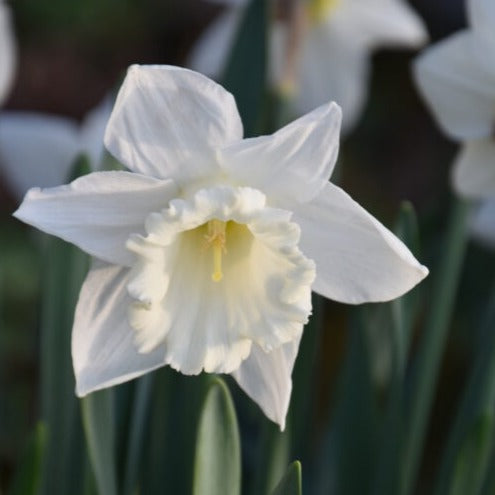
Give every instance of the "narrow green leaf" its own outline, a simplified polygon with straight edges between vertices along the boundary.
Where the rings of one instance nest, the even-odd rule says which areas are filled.
[[[267,32],[267,0],[251,0],[244,12],[243,19],[240,26],[222,78],[222,83],[225,88],[234,94],[244,127],[245,137],[250,137],[254,135],[258,123],[261,117],[266,74]]]
[[[271,494],[272,495],[302,495],[302,470],[301,465],[299,461],[294,461],[288,468],[284,476]]]
[[[406,418],[403,459],[402,464],[400,494],[407,495],[412,492],[415,483],[428,420],[438,376],[439,369],[448,332],[449,324],[453,308],[465,252],[467,237],[467,221],[469,210],[469,204],[465,201],[456,198],[450,212],[446,241],[443,249],[439,270],[431,276],[435,278],[430,309],[420,344],[412,386],[411,398],[407,407],[408,414]]]
[[[113,399],[112,388],[95,392],[81,399],[83,422],[89,456],[98,489],[99,495],[117,495],[116,470],[114,447],[115,436],[114,429],[114,422]]]
[[[491,447],[493,443],[494,425],[493,412],[479,416],[474,423],[468,432],[459,452],[456,458],[450,495],[464,495],[468,493],[471,495],[477,495],[482,486],[490,456]]]
[[[257,455],[256,470],[256,477],[252,491],[253,495],[262,495],[269,494],[277,484],[285,472],[289,460],[290,450],[290,423],[284,432],[280,432],[279,426],[263,418],[263,424],[259,447]]]
[[[203,373],[196,377],[184,376],[167,366],[155,372],[155,382],[152,395],[150,422],[145,448],[140,485],[142,494],[162,494],[165,484],[169,493],[192,493],[194,466],[192,460],[195,454],[196,440],[196,428],[210,376]]]
[[[394,321],[395,337],[394,341],[396,346],[398,372],[402,375],[404,371],[407,355],[409,348],[412,330],[418,305],[418,292],[422,286],[420,285],[399,298],[390,303]],[[418,223],[416,214],[411,203],[407,202],[403,202],[400,208],[398,218],[394,229],[397,236],[407,245],[414,255],[419,257],[420,253],[420,244]]]
[[[208,389],[200,416],[194,465],[193,495],[239,495],[241,488],[241,465],[240,442],[237,421],[233,403],[228,388],[222,379],[215,378]]]
[[[495,334],[493,330],[495,322],[495,288],[494,286],[484,319],[480,340],[477,347],[476,357],[471,375],[464,392],[457,415],[451,430],[442,460],[435,491],[439,495],[444,495],[448,493],[459,493],[463,486],[470,485],[469,493],[475,495],[481,487],[491,451],[494,445],[492,433],[484,436],[483,432],[487,430],[491,432],[495,418]]]
[[[495,492],[495,445],[492,445],[492,449],[489,461],[487,466],[485,479],[480,493],[483,495],[493,495]]]
[[[323,450],[319,458],[318,485],[319,489],[318,493],[341,493],[361,495],[369,490],[376,458],[375,441],[377,420],[375,392],[371,370],[370,355],[366,334],[366,325],[367,321],[365,307],[353,308],[350,332],[349,350],[343,367],[335,400],[337,404],[333,412],[331,426],[326,437]]]
[[[304,330],[293,373],[293,386],[287,424],[287,429],[290,433],[292,455],[304,461],[308,444],[307,440],[308,434],[308,418],[312,418],[314,405],[313,394],[317,381],[315,379],[317,352],[321,334],[321,328],[323,324],[324,299],[313,293],[312,298],[313,311],[309,321]]]
[[[143,445],[147,427],[149,414],[150,398],[153,386],[153,374],[148,374],[137,380],[129,434],[130,436],[127,448],[127,457],[126,468],[124,472],[124,480],[122,493],[125,495],[132,495],[136,490],[136,486],[138,479],[138,475],[141,465]]]
[[[412,331],[416,317],[419,299],[420,285],[407,293],[403,296],[379,307],[384,315],[383,328],[387,329],[388,340],[391,344],[391,351],[390,368],[387,394],[385,398],[385,408],[380,431],[379,449],[377,449],[377,462],[372,493],[376,495],[387,493],[397,493],[398,489],[402,442],[403,437],[402,432],[404,424],[403,416],[404,404],[404,378]],[[412,204],[408,202],[402,202],[394,230],[397,236],[408,246],[415,255],[419,258],[419,232],[417,218]]]
[[[40,486],[41,466],[46,442],[46,426],[40,421],[36,427],[30,439],[22,460],[15,474],[9,491],[9,495],[33,495],[37,494]]]
[[[47,429],[46,447],[43,462],[40,493],[44,495],[64,495],[72,492],[80,485],[82,475],[81,458],[84,454],[78,402],[74,392],[75,384],[72,367],[71,352],[71,335],[74,312],[80,288],[88,268],[88,257],[77,248],[54,237],[45,238],[44,253],[44,280],[41,323],[41,401],[42,417]],[[80,157],[75,161],[71,175],[72,178],[90,169],[85,157]]]

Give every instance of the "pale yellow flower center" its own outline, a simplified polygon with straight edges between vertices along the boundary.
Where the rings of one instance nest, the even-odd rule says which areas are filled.
[[[317,23],[322,21],[327,18],[331,11],[337,7],[341,0],[309,0],[308,5],[308,14],[310,19],[313,23]]]

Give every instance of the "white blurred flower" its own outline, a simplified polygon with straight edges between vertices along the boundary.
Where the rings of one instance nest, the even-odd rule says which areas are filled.
[[[62,184],[67,180],[71,166],[78,154],[83,153],[87,155],[93,167],[97,168],[100,164],[104,150],[103,141],[104,131],[112,109],[110,101],[106,99],[97,107],[87,114],[81,125],[69,118],[52,115],[20,111],[3,111],[0,115],[0,171],[16,196],[21,199],[29,188],[34,186],[49,187]]]
[[[10,10],[3,0],[0,0],[0,106],[6,98],[10,89],[13,80],[16,63],[16,52],[14,40],[12,23]]]
[[[416,60],[414,66],[414,74],[421,92],[443,131],[450,137],[460,142],[462,147],[454,163],[453,172],[454,187],[461,195],[472,198],[495,198],[495,4],[492,0],[470,0],[468,4],[468,14],[470,27],[455,34],[427,49]]]
[[[286,86],[289,71],[294,94],[296,111],[302,114],[329,100],[334,100],[343,108],[343,130],[348,131],[355,125],[362,111],[366,97],[369,76],[371,52],[379,47],[419,47],[427,41],[427,34],[423,22],[403,0],[295,0],[301,2],[295,6],[299,20],[276,19],[270,31],[270,47],[269,68],[273,85]],[[230,7],[207,28],[192,51],[188,65],[194,69],[217,78],[221,76],[248,0],[222,0]],[[294,29],[302,32],[294,34]],[[294,42],[294,37],[302,37]]]
[[[311,311],[311,288],[329,298],[350,303],[387,300],[403,294],[428,274],[398,239],[337,187],[327,182],[336,161],[341,112],[337,104],[326,104],[271,135],[242,140],[243,127],[232,95],[204,76],[189,70],[166,66],[133,66],[128,71],[106,130],[105,146],[133,172],[97,172],[80,178],[69,185],[45,190],[31,189],[15,215],[22,220],[73,243],[100,260],[93,266],[81,290],[73,330],[73,357],[78,395],[123,382],[166,364],[188,375],[202,372],[231,373],[243,389],[258,403],[267,416],[284,427],[291,389],[291,375],[302,331]]]
[[[471,232],[474,237],[481,242],[492,248],[495,248],[495,200],[483,202],[478,208],[471,221]]]

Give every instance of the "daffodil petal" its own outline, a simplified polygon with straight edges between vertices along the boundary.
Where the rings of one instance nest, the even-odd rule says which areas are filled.
[[[431,108],[440,126],[446,134],[456,139],[479,139],[492,135],[495,118],[495,73],[488,73],[477,60],[475,40],[472,33],[467,31],[457,33],[429,48],[415,61],[414,68],[415,78],[424,97]]]
[[[118,95],[105,135],[105,145],[112,154],[133,171],[158,178],[172,178],[180,185],[187,184],[220,173],[215,156],[215,150],[242,138],[242,125],[233,96],[215,82],[196,72],[172,66],[134,66],[130,67]]]
[[[271,202],[281,206],[292,205],[294,201],[303,202],[310,200],[324,187],[333,170],[338,153],[341,116],[340,107],[333,102],[322,106],[289,124],[272,135],[242,140],[221,150],[221,158],[223,166],[239,183],[245,183],[264,191],[270,198]]]
[[[299,346],[300,338],[299,338],[267,353],[260,346],[253,345],[250,355],[232,375],[239,385],[259,406],[267,417],[280,425],[281,432],[285,429],[285,421],[289,405],[292,387],[292,371]]]
[[[454,185],[457,191],[464,196],[472,198],[493,198],[495,195],[495,139],[487,139],[485,140],[469,141],[464,144],[454,163],[452,176]]]
[[[4,101],[7,96],[12,84],[16,62],[16,54],[10,10],[3,0],[0,0],[0,104]]]
[[[35,186],[42,187],[50,187],[62,184],[68,180],[69,169],[78,152],[82,151],[79,145],[79,130],[75,121],[61,117],[25,112],[15,112],[3,111],[0,115],[0,166],[9,185],[20,200],[28,189]]]
[[[244,12],[242,7],[237,8],[233,7],[220,14],[205,30],[201,35],[192,50],[187,65],[193,69],[199,72],[215,78],[220,76],[224,70],[226,62],[232,48],[237,31]]]
[[[76,383],[76,392],[78,396],[83,396],[93,391],[125,382],[163,365],[164,347],[159,347],[152,352],[140,355],[134,343],[135,332],[129,325],[127,317],[127,308],[132,301],[127,293],[128,269],[114,265],[100,263],[95,264],[90,271],[82,287],[77,305],[72,335],[72,354]]]
[[[134,256],[124,247],[130,234],[143,232],[145,218],[150,212],[166,207],[169,200],[177,194],[177,188],[173,181],[166,181],[127,172],[96,172],[77,179],[68,185],[45,189],[34,188],[28,191],[23,202],[14,215],[21,220],[46,232],[57,236],[76,245],[93,256],[114,264],[131,265]]]
[[[428,270],[418,262],[404,244],[337,186],[329,183],[322,192],[312,202],[299,206],[292,219],[301,226],[301,250],[316,262],[317,274],[313,290],[331,299],[351,304],[385,301],[398,297],[409,290],[427,275]]]

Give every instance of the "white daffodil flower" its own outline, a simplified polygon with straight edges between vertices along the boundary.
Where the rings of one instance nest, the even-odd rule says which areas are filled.
[[[16,63],[16,52],[14,40],[11,16],[10,10],[3,0],[0,0],[0,105],[5,100],[12,85]]]
[[[422,94],[433,113],[439,125],[448,136],[462,143],[462,148],[454,163],[453,172],[453,181],[455,189],[463,196],[474,198],[495,198],[495,20],[495,3],[491,0],[470,0],[468,6],[469,28],[454,34],[428,49],[416,59],[414,66],[414,75]]]
[[[341,112],[336,103],[325,104],[272,135],[242,140],[243,127],[232,95],[204,76],[186,69],[166,66],[131,66],[120,90],[105,135],[106,148],[133,172],[95,172],[62,187],[29,190],[15,217],[71,242],[100,260],[90,271],[82,288],[74,320],[72,353],[79,396],[131,379],[166,364],[188,375],[201,372],[230,373],[270,418],[283,428],[291,391],[291,374],[303,328],[311,312],[311,290],[338,301],[353,303],[388,300],[403,294],[428,274],[401,242],[338,187],[328,182],[336,160]]]
[[[20,201],[28,189],[33,186],[48,187],[62,184],[67,180],[71,166],[79,153],[86,154],[95,168],[99,166],[104,152],[103,135],[112,109],[110,101],[106,99],[89,113],[81,124],[69,118],[46,114],[20,111],[3,111],[0,115],[0,171],[14,194]]]
[[[328,100],[334,100],[343,108],[343,131],[347,132],[356,124],[365,103],[370,69],[371,52],[380,47],[419,47],[427,41],[427,33],[422,21],[403,0],[311,0],[302,2],[298,14],[303,18],[295,22],[295,29],[303,32],[295,35],[302,36],[300,43],[294,42],[293,23],[284,19],[276,19],[270,32],[269,68],[274,86],[292,86],[295,110],[302,115]],[[243,15],[247,0],[223,0],[229,6],[228,10],[217,18],[205,31],[193,49],[188,64],[193,69],[217,78],[221,76]],[[287,82],[287,70],[294,81]],[[278,10],[284,17],[284,8],[282,4]],[[288,68],[287,64],[296,66]]]

